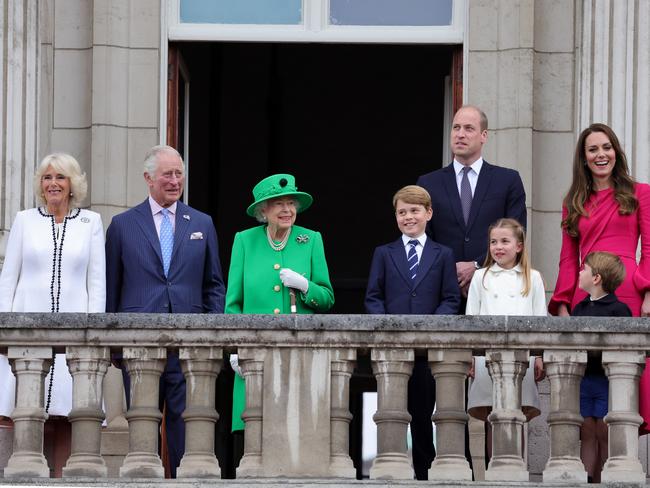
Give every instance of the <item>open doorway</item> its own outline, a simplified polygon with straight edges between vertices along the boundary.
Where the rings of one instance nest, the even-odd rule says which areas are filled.
[[[391,202],[392,196],[401,186],[414,183],[419,175],[441,167],[444,141],[445,79],[450,75],[457,46],[266,43],[185,43],[170,46],[185,62],[191,81],[189,93],[189,114],[182,114],[189,127],[189,204],[213,216],[220,240],[222,265],[227,274],[234,233],[257,224],[244,213],[252,198],[251,190],[255,183],[271,173],[288,172],[295,175],[299,189],[311,193],[316,203],[296,220],[298,224],[322,232],[336,300],[334,313],[364,313],[363,300],[371,257],[376,246],[398,238]]]

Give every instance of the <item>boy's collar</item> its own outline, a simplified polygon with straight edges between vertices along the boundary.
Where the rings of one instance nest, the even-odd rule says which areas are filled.
[[[405,247],[409,242],[409,241],[416,238],[423,247],[426,241],[426,233],[423,233],[423,234],[417,237],[412,237],[405,235],[407,234],[402,234],[402,241]]]

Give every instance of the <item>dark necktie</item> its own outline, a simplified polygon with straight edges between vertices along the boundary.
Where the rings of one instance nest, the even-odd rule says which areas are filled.
[[[417,274],[419,264],[417,255],[416,248],[419,243],[418,239],[413,239],[409,241],[410,247],[408,251],[407,259],[409,267],[411,279],[414,280]]]
[[[471,171],[470,167],[465,166],[462,170],[463,174],[460,187],[460,196],[463,215],[464,220],[466,225],[468,223],[469,217],[472,201],[472,193],[470,184],[468,176],[469,171]]]

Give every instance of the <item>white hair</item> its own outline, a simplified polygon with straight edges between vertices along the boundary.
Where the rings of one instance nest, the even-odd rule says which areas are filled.
[[[144,172],[153,178],[157,169],[158,165],[158,156],[162,153],[170,153],[178,156],[184,168],[185,166],[182,157],[178,151],[174,148],[170,146],[166,145],[158,145],[153,147],[146,153],[144,161]]]

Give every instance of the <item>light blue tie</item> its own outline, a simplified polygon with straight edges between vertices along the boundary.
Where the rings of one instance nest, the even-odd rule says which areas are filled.
[[[419,243],[418,239],[411,239],[408,244],[411,246],[408,251],[407,259],[409,267],[411,279],[414,280],[417,274],[419,263],[416,248]]]
[[[161,251],[164,273],[167,278],[168,275],[173,247],[173,231],[171,221],[169,217],[170,213],[168,209],[163,208],[161,212],[163,216],[160,228],[160,239]]]

